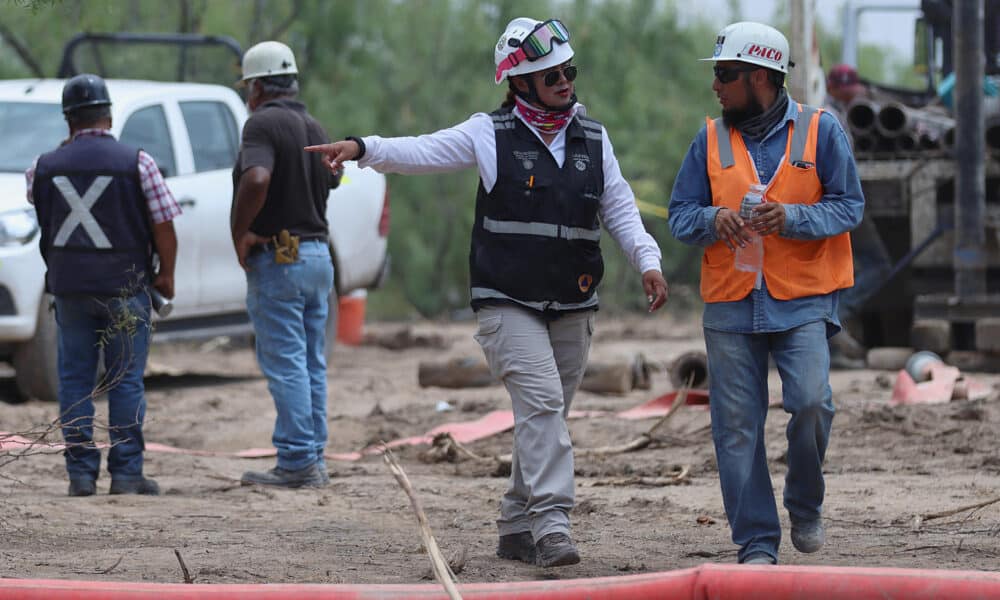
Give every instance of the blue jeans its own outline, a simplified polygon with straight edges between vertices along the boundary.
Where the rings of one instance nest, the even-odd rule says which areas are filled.
[[[284,469],[299,470],[322,460],[327,440],[326,406],[327,396],[325,346],[325,331],[329,308],[328,303],[333,284],[333,267],[327,244],[320,241],[301,241],[298,261],[291,264],[276,264],[273,249],[258,250],[248,258],[247,288],[247,309],[255,331],[258,363],[267,380],[277,413],[272,439],[277,451],[277,466]]]
[[[144,442],[142,432],[146,406],[143,379],[148,352],[150,333],[150,299],[145,293],[129,298],[100,298],[84,296],[57,296],[54,301],[58,328],[59,401],[63,436],[69,446],[65,452],[66,466],[70,479],[98,479],[101,456],[93,441],[94,396],[107,390],[109,406],[109,435],[108,470],[114,480],[136,480],[142,478]],[[104,351],[105,374],[99,382],[96,376],[101,346]]]
[[[788,443],[784,504],[791,517],[800,520],[813,520],[820,517],[825,489],[822,468],[834,413],[829,376],[829,354],[825,321],[815,321],[783,332],[762,334],[739,334],[704,329],[710,375],[710,405],[713,435],[725,509],[731,528],[733,541],[740,546],[739,557],[740,563],[752,552],[765,552],[776,559],[781,536],[780,524],[765,453],[764,428],[768,410],[768,355],[773,357],[782,382],[784,410],[792,415],[785,432]]]

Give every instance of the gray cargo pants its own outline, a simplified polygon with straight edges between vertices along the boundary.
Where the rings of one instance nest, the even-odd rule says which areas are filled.
[[[573,396],[584,375],[592,337],[594,314],[591,310],[567,313],[553,320],[544,319],[536,312],[512,304],[482,307],[477,313],[478,329],[475,339],[480,343],[492,373],[503,382],[510,395],[515,420],[512,471],[508,489],[501,501],[500,517],[497,521],[499,536],[530,531],[535,541],[550,533],[569,533],[569,512],[574,504],[574,468],[572,448],[566,422]]]

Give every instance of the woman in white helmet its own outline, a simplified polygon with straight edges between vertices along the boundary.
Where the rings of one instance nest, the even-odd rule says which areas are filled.
[[[417,137],[393,138],[370,136],[306,148],[324,154],[328,167],[337,171],[345,160],[359,160],[359,166],[406,174],[441,172],[476,167],[480,177],[470,255],[471,304],[478,317],[477,337],[493,374],[503,381],[511,397],[515,421],[512,476],[500,510],[498,556],[548,567],[578,563],[580,556],[570,537],[569,513],[574,503],[573,453],[565,418],[586,367],[598,300],[596,289],[604,272],[599,242],[602,223],[639,271],[652,312],[667,300],[667,285],[660,272],[660,249],[642,225],[629,184],[624,180],[604,126],[585,116],[584,107],[576,102],[574,82],[577,75],[568,29],[559,21],[518,18],[511,21],[495,46],[495,83],[509,82],[507,100],[493,113],[477,113],[453,127]]]

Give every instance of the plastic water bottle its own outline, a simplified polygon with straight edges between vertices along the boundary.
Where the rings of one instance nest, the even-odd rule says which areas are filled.
[[[751,238],[744,247],[736,246],[735,266],[737,270],[749,272],[760,272],[762,268],[764,250],[762,237],[750,227],[750,221],[753,216],[752,209],[762,203],[765,186],[758,184],[752,184],[742,200],[740,207],[740,216],[744,223],[744,228]]]

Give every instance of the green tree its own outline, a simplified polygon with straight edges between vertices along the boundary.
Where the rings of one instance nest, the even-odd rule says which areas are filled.
[[[9,9],[0,13],[0,32],[6,50],[0,54],[0,78],[55,76],[64,43],[79,31],[188,32],[230,36],[245,47],[267,38],[289,43],[298,58],[303,98],[335,139],[350,135],[418,135],[456,124],[474,113],[494,111],[505,95],[506,87],[493,85],[493,44],[508,21],[517,16],[558,17],[569,26],[580,72],[577,93],[591,115],[606,124],[624,174],[641,200],[665,209],[679,164],[705,116],[717,113],[708,64],[696,60],[710,54],[718,26],[681,17],[673,0],[495,0],[482,3],[474,0],[183,0],[165,3],[160,0],[8,0]],[[468,252],[477,182],[475,169],[460,173],[419,176],[389,175],[393,220],[389,242],[394,268],[387,286],[369,299],[369,311],[378,316],[443,316],[468,307]],[[639,278],[615,244],[605,235],[606,277],[601,292],[604,309],[628,310],[644,308]],[[664,250],[664,269],[673,284],[697,281],[699,251],[674,242],[662,217],[644,215],[647,226]],[[102,65],[139,71],[144,78],[169,79],[177,77],[177,58],[141,52],[120,56],[104,52]],[[240,67],[229,57],[188,57],[218,84],[237,81]]]

